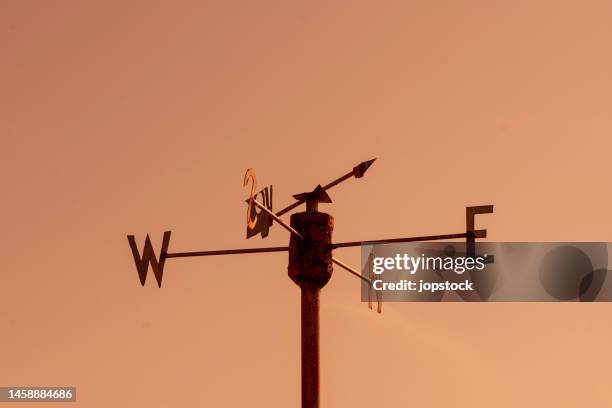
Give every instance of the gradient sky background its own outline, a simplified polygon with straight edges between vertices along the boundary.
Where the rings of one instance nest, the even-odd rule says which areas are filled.
[[[161,290],[152,278],[141,288],[125,235],[135,234],[140,246],[149,232],[157,249],[164,230],[173,230],[170,251],[198,250],[287,244],[288,234],[274,226],[268,239],[245,240],[244,170],[253,166],[261,186],[274,183],[275,209],[291,202],[290,196],[336,178],[364,159],[379,158],[364,179],[349,181],[329,192],[335,203],[321,207],[335,216],[335,241],[462,232],[466,205],[495,204],[495,214],[479,217],[478,227],[488,229],[490,241],[612,241],[609,180],[612,119],[612,3],[608,1],[568,1],[239,2],[7,1],[0,4],[0,108],[2,217],[0,308],[0,385],[77,385],[79,407],[299,407],[299,291],[286,275],[286,253],[169,260]],[[322,405],[328,407],[567,407],[612,405],[609,384],[612,333],[610,304],[387,304],[381,317],[359,302],[359,281],[338,269],[322,295]],[[344,249],[335,254],[357,267],[359,249]]]

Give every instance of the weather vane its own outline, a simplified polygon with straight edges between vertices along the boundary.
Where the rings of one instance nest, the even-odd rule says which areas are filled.
[[[141,257],[133,234],[127,236],[141,283],[144,287],[149,264],[160,288],[161,286],[165,262],[170,258],[288,251],[289,255],[288,276],[301,288],[301,364],[302,386],[302,408],[312,408],[319,407],[319,328],[320,292],[330,279],[334,263],[369,284],[371,301],[372,281],[357,270],[332,255],[333,249],[376,244],[457,239],[465,238],[469,249],[477,238],[486,238],[487,230],[476,230],[474,220],[476,214],[493,213],[493,205],[466,207],[466,232],[452,234],[332,243],[333,217],[318,210],[319,203],[332,203],[327,191],[338,184],[352,177],[361,179],[376,159],[372,159],[359,164],[346,174],[323,186],[319,185],[312,191],[294,195],[295,202],[280,211],[272,212],[272,186],[266,187],[257,193],[257,181],[255,171],[249,168],[244,175],[243,188],[251,184],[250,196],[247,200],[246,223],[246,239],[259,235],[263,238],[267,237],[271,226],[276,222],[290,233],[289,246],[185,252],[168,252],[171,231],[164,232],[161,251],[158,261],[149,238],[147,234]],[[304,203],[306,204],[306,211],[292,214],[288,224],[279,217]],[[378,292],[374,291],[377,296],[378,312],[381,313],[381,303],[378,299]],[[368,306],[372,309],[372,302],[368,301]]]

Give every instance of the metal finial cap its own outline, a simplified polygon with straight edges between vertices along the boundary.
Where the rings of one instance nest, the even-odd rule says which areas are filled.
[[[332,201],[327,193],[320,184],[311,192],[306,192],[294,195],[293,197],[297,200],[306,201],[307,207],[307,211],[317,211],[318,203],[331,203]]]

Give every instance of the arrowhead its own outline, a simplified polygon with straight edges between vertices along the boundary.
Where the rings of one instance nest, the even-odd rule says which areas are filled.
[[[368,161],[365,161],[354,167],[353,172],[356,178],[361,178],[373,163],[376,159],[377,158],[375,158]]]

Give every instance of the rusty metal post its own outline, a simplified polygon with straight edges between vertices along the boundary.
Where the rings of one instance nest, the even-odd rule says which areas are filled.
[[[293,214],[290,221],[292,227],[305,238],[301,239],[293,234],[290,238],[288,276],[301,288],[301,366],[302,388],[302,408],[319,408],[320,399],[319,362],[319,307],[320,291],[330,279],[332,273],[331,236],[333,225],[333,217],[325,213],[313,211],[311,206],[311,211]]]
[[[320,392],[320,370],[319,361],[320,357],[319,348],[319,305],[320,290],[316,285],[308,284],[304,284],[301,288],[301,356],[302,408],[318,408],[320,400],[319,396]]]

